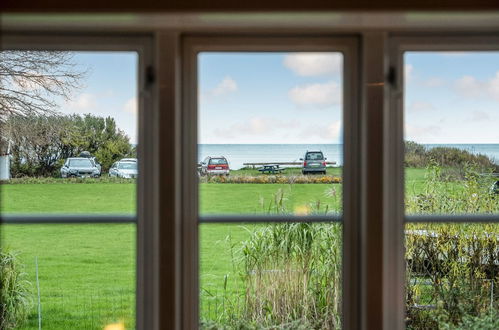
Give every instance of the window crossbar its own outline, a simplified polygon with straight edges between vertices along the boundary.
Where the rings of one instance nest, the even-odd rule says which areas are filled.
[[[104,215],[100,214],[96,215],[89,215],[85,214],[79,215],[54,214],[46,215],[6,215],[4,214],[0,216],[0,224],[95,224],[118,223],[137,223],[137,217],[134,215]]]
[[[338,223],[343,221],[341,215],[308,215],[304,216],[294,215],[210,215],[208,216],[200,216],[198,219],[198,223],[304,223],[308,222],[321,223]]]
[[[499,214],[463,214],[461,215],[413,215],[405,216],[405,222],[408,223],[499,223]]]

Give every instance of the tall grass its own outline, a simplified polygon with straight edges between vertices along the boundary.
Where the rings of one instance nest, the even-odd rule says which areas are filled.
[[[257,231],[243,245],[244,264],[245,306],[242,317],[263,326],[273,326],[291,323],[298,321],[303,324],[315,328],[340,328],[341,322],[341,224],[291,223],[269,225]]]
[[[306,223],[267,224],[252,231],[249,239],[232,247],[241,251],[233,255],[242,255],[234,261],[239,271],[239,295],[225,295],[224,310],[220,313],[216,323],[211,324],[211,328],[278,329],[341,329],[341,249],[342,245],[341,224],[333,223]],[[406,228],[406,249],[407,277],[406,288],[407,326],[414,329],[447,328],[458,327],[469,319],[478,324],[492,313],[499,311],[499,225],[474,224],[409,224]],[[406,212],[413,214],[444,214],[499,213],[499,199],[490,192],[491,177],[480,175],[480,169],[471,165],[465,167],[463,179],[452,183],[446,180],[441,167],[433,161],[427,168],[424,186],[417,194],[409,194],[406,200]],[[322,209],[320,200],[297,210],[288,210],[286,197],[282,190],[278,190],[270,201],[261,200],[260,207],[268,214],[306,214],[332,211]],[[333,185],[324,195],[328,198],[336,198],[336,191]]]
[[[26,280],[26,275],[23,271],[14,253],[0,249],[0,329],[14,329],[22,325],[26,320],[29,314],[32,301],[31,290],[31,283]]]

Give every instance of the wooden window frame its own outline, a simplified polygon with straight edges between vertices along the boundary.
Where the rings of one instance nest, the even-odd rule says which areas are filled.
[[[404,224],[408,222],[452,222],[469,221],[469,216],[455,216],[424,218],[404,216],[403,124],[402,83],[403,50],[499,50],[499,37],[487,30],[473,34],[450,31],[446,34],[441,30],[422,33],[408,33],[347,28],[335,35],[332,27],[302,32],[290,23],[288,29],[276,30],[272,37],[257,26],[244,28],[243,34],[234,35],[225,27],[206,32],[192,28],[163,30],[151,28],[146,32],[125,33],[121,31],[109,34],[80,27],[64,34],[57,33],[57,25],[41,33],[11,31],[2,35],[2,48],[31,49],[136,51],[140,54],[139,169],[141,173],[137,193],[137,217],[72,217],[75,222],[137,222],[137,329],[193,329],[198,327],[198,241],[197,180],[195,174],[197,125],[189,120],[196,117],[196,72],[194,55],[199,51],[337,51],[340,43],[352,51],[345,55],[345,71],[350,70],[348,79],[344,79],[345,89],[352,93],[345,96],[344,109],[349,108],[349,112],[344,111],[344,167],[343,252],[343,326],[347,329],[402,329],[404,325]],[[473,216],[475,222],[498,222],[499,215]],[[1,221],[35,222],[41,219],[2,216]],[[201,221],[228,222],[220,217],[205,217]],[[260,221],[278,221],[277,218],[261,218]],[[53,222],[62,223],[68,219],[54,218]],[[333,221],[329,218],[316,221]],[[164,164],[170,164],[166,172]]]

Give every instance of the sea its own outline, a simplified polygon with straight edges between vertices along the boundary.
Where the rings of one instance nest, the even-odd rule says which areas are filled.
[[[343,144],[198,144],[198,158],[200,162],[207,156],[225,156],[228,160],[231,169],[239,169],[243,167],[243,163],[270,162],[298,162],[304,155],[307,150],[321,150],[325,155],[328,161],[334,161],[340,167],[343,161],[342,154]],[[483,154],[489,157],[497,164],[499,164],[499,144],[424,144],[427,148],[442,147],[453,147],[471,152],[477,154]]]

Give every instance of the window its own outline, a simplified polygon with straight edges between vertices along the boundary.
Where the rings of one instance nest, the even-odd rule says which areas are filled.
[[[482,44],[480,39],[466,38],[456,40],[429,38],[425,47],[419,45],[419,38],[399,40],[400,57],[404,75],[405,183],[406,326],[412,328],[455,327],[463,323],[474,328],[496,314],[498,309],[496,302],[497,268],[499,210],[494,185],[497,180],[498,167],[495,122],[496,103],[494,91],[495,73],[498,67],[499,55],[495,46]]]
[[[336,328],[341,326],[342,264],[342,191],[343,145],[343,119],[345,111],[351,116],[354,110],[350,108],[351,89],[343,83],[352,79],[350,70],[343,70],[343,62],[352,62],[354,49],[352,41],[321,39],[300,47],[285,39],[275,39],[276,46],[263,48],[264,40],[248,38],[251,47],[230,38],[205,47],[207,39],[189,39],[187,49],[193,70],[198,73],[198,104],[190,108],[191,116],[198,115],[198,124],[189,122],[193,134],[199,126],[198,147],[199,173],[199,191],[199,215],[191,213],[199,236],[199,256],[200,284],[199,298],[201,327],[258,324],[262,326],[279,326],[290,322],[307,326],[317,322]],[[307,242],[298,240],[300,235],[310,236],[309,264],[304,265],[299,252]],[[277,258],[279,242],[287,237],[291,251],[288,257]],[[309,308],[320,300],[319,295],[331,302],[319,308],[324,312],[313,314]],[[319,293],[314,291],[323,275],[328,283]],[[282,294],[280,302],[271,297],[286,287],[290,290],[288,295]],[[287,309],[269,308],[267,318],[260,311],[266,306],[280,306]],[[228,164],[230,171],[216,169],[217,165]],[[266,244],[270,254],[254,248]],[[272,251],[272,235],[277,235],[275,242],[275,255]],[[311,306],[296,303],[309,299]],[[301,298],[292,298],[292,291],[299,294]],[[330,155],[327,164],[323,153]],[[187,150],[194,147],[185,145]],[[188,94],[193,99],[196,94]]]
[[[137,263],[136,238],[142,230],[142,223],[137,221],[137,162],[139,99],[138,91],[144,79],[137,77],[142,71],[144,41],[139,39],[123,41],[97,38],[84,38],[32,40],[26,48],[24,37],[6,38],[1,55],[3,60],[2,73],[8,73],[2,86],[2,97],[6,100],[18,94],[26,97],[18,108],[15,103],[2,110],[2,139],[9,144],[10,178],[1,185],[1,240],[2,262],[13,256],[18,270],[25,273],[19,283],[26,296],[17,296],[20,314],[2,317],[2,326],[57,328],[103,328],[109,324],[130,328],[135,328]],[[119,168],[120,172],[113,176],[112,165],[119,159],[125,160]],[[24,76],[18,78],[23,68],[28,68]]]
[[[222,307],[216,303],[210,306],[202,305],[209,292],[200,292],[199,275],[212,273],[213,259],[220,261],[221,275],[213,280],[214,287],[223,289],[224,275],[232,271],[231,258],[227,258],[230,243],[214,245],[212,240],[223,241],[230,235],[236,240],[242,223],[251,230],[272,223],[276,227],[309,222],[317,228],[330,222],[341,225],[342,245],[342,325],[349,329],[384,328],[403,328],[406,302],[405,285],[419,285],[422,295],[410,295],[411,321],[420,310],[429,327],[444,314],[432,307],[439,305],[421,298],[431,290],[427,277],[406,271],[404,242],[422,231],[450,228],[452,233],[488,225],[495,231],[497,212],[466,214],[462,212],[406,212],[404,198],[413,197],[424,182],[424,176],[416,171],[407,174],[404,186],[404,126],[427,116],[404,114],[404,105],[426,112],[424,103],[406,99],[403,81],[405,56],[415,52],[488,52],[497,51],[496,14],[465,14],[341,14],[244,14],[237,16],[214,13],[189,16],[113,16],[107,21],[91,15],[54,15],[52,21],[45,16],[4,15],[2,44],[14,48],[61,49],[67,50],[138,51],[139,106],[140,144],[136,216],[113,214],[73,215],[69,226],[67,214],[49,216],[55,230],[40,232],[36,239],[50,243],[73,226],[88,229],[82,222],[133,222],[137,219],[137,256],[119,255],[124,263],[131,257],[137,262],[136,323],[138,329],[179,328],[197,328],[203,313],[215,315]],[[201,53],[235,53],[240,52],[339,52],[343,54],[343,109],[343,123],[342,214],[320,216],[255,214],[254,205],[250,199],[245,200],[253,207],[234,215],[234,209],[203,209],[203,192],[199,190],[199,162],[204,157],[198,144],[198,122],[197,91],[199,76],[197,55]],[[490,92],[489,78],[463,81],[482,88],[466,90],[479,93]],[[2,226],[13,228],[22,219],[3,212]],[[78,250],[103,239],[100,231],[88,242],[73,245]],[[22,216],[23,226],[48,219],[38,216]],[[492,281],[480,281],[480,295],[491,292]],[[492,310],[496,299],[485,300],[479,295],[482,309]],[[406,75],[417,79],[417,68],[406,66]],[[16,238],[15,232],[4,229],[2,235]],[[337,158],[322,150],[327,162]],[[414,259],[415,270],[426,261]],[[70,212],[71,206],[61,204],[61,211]],[[429,82],[437,92],[437,79]],[[434,71],[444,70],[445,65],[438,65]],[[229,168],[235,163],[227,156]],[[234,196],[226,193],[218,200]],[[305,150],[297,156],[306,159]],[[112,30],[120,34],[107,34]],[[215,158],[224,156],[217,152]]]

